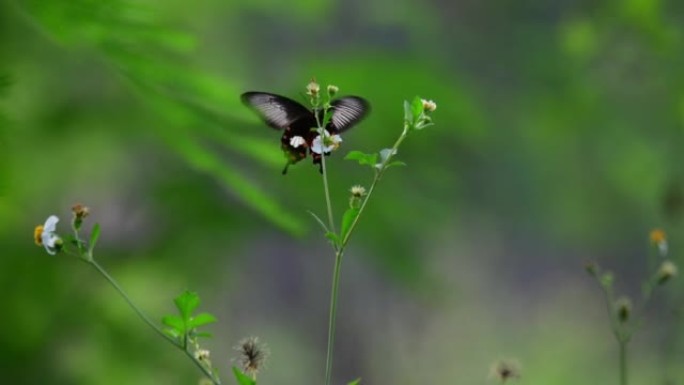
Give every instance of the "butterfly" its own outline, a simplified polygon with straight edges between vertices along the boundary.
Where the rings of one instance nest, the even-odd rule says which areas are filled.
[[[268,126],[278,130],[284,130],[281,139],[281,147],[285,155],[287,162],[282,172],[283,175],[287,173],[288,167],[306,158],[309,153],[313,157],[313,164],[318,164],[322,173],[321,157],[328,154],[337,147],[342,140],[339,134],[351,128],[366,116],[370,110],[370,105],[365,99],[355,96],[346,96],[330,101],[330,118],[325,128],[327,138],[321,138],[317,129],[317,119],[322,125],[324,118],[324,108],[308,109],[303,105],[289,98],[275,94],[263,92],[246,92],[241,95],[242,102],[256,112]]]

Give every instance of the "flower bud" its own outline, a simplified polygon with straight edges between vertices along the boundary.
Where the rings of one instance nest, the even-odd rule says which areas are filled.
[[[333,85],[328,85],[327,88],[327,92],[330,97],[332,97],[336,94],[338,93],[339,89],[337,86]]]
[[[428,100],[422,99],[423,107],[424,111],[427,112],[433,112],[436,110],[437,106],[435,102],[431,100]]]
[[[618,320],[622,323],[626,323],[629,319],[632,312],[632,305],[631,300],[627,297],[620,297],[615,303],[615,309]]]
[[[320,90],[320,85],[314,80],[313,80],[306,86],[307,94],[308,95],[314,97],[318,97]]]
[[[678,273],[678,269],[676,265],[672,262],[666,259],[661,265],[656,274],[657,283],[660,285],[664,284],[672,278],[676,277]]]
[[[593,261],[587,261],[584,266],[588,274],[595,277],[598,275],[600,269],[597,263]]]

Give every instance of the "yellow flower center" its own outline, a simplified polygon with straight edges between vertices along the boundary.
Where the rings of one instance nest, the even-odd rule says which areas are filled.
[[[660,244],[666,241],[666,236],[665,232],[661,229],[655,229],[650,232],[650,239],[653,244]]]
[[[35,244],[39,246],[43,246],[42,240],[42,236],[44,229],[45,228],[41,225],[39,225],[35,227],[34,232],[34,238]]]

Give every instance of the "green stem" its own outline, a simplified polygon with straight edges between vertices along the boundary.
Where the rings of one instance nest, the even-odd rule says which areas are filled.
[[[620,377],[620,385],[628,385],[627,366],[627,346],[628,342],[622,339],[619,343],[619,355]]]
[[[341,263],[343,254],[341,250],[337,250],[335,258],[335,264],[334,268],[332,286],[330,304],[328,338],[326,359],[325,384],[330,385],[331,383],[332,371],[333,353],[334,341],[335,337],[336,319],[339,285]]]
[[[334,341],[335,333],[337,305],[338,299],[341,264],[344,251],[352,233],[354,230],[377,184],[381,178],[387,166],[408,133],[407,125],[400,136],[394,144],[391,150],[391,154],[382,162],[377,172],[365,198],[359,208],[358,213],[350,226],[349,230],[336,248],[335,262],[333,274],[330,303],[327,353],[326,358],[325,385],[331,385]],[[325,164],[323,161],[323,177],[325,189],[326,201],[328,205],[328,210],[330,225],[334,232],[332,213],[327,185],[327,174],[325,170]]]
[[[214,374],[187,349],[187,343],[182,346],[175,340],[166,334],[137,307],[115,279],[108,274],[106,270],[93,259],[83,259],[90,264],[108,281],[140,318],[160,336],[178,348],[184,351],[185,353],[214,385],[221,385],[220,379],[214,376]]]

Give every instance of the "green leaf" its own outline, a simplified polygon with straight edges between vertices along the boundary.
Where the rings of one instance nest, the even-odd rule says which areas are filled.
[[[386,169],[387,168],[394,166],[406,166],[407,164],[405,162],[401,161],[394,161],[386,165]]]
[[[360,384],[361,378],[358,378],[353,381],[348,383],[347,385],[358,385]]]
[[[256,385],[256,381],[250,377],[246,375],[236,367],[232,367],[233,371],[235,378],[236,378],[239,385]]]
[[[360,151],[351,151],[345,156],[344,160],[356,160],[361,165],[367,165],[374,166],[377,162],[377,154],[367,154]]]
[[[90,240],[89,245],[89,251],[92,253],[99,238],[100,234],[100,227],[98,223],[95,223],[91,232]]]
[[[329,230],[325,224],[316,214],[311,211],[307,210],[307,211],[320,225],[326,234],[327,232],[328,234]]]
[[[211,333],[207,332],[195,332],[197,333],[193,333],[193,337],[194,336],[198,338],[211,338],[213,335]]]
[[[330,108],[326,110],[322,124],[322,127],[327,127],[328,123],[329,123],[334,111],[332,108]]]
[[[331,241],[334,245],[339,246],[340,241],[340,237],[335,233],[329,231],[325,233],[325,237]]]
[[[416,96],[413,100],[411,104],[411,111],[413,119],[413,122],[417,122],[422,114],[423,114],[424,110],[422,99],[418,96]]]
[[[411,124],[415,123],[414,122],[413,115],[411,107],[411,105],[408,101],[404,101],[404,117],[405,121]]]
[[[359,213],[359,208],[350,208],[345,211],[343,216],[340,235],[340,239],[345,239],[354,221],[357,217]]]
[[[177,308],[185,325],[189,325],[190,323],[191,315],[195,309],[199,306],[200,301],[199,297],[195,292],[186,291],[178,296],[174,301]]]
[[[397,151],[397,150],[389,148],[382,149],[379,153],[381,160],[382,163],[386,162],[390,157],[396,155]]]
[[[174,315],[167,315],[162,318],[162,323],[170,328],[175,331],[180,335],[184,334],[186,330],[185,329],[185,324],[182,319],[178,316]]]
[[[191,318],[189,323],[188,326],[190,328],[195,328],[212,323],[216,322],[217,320],[215,316],[209,313],[201,313]]]

